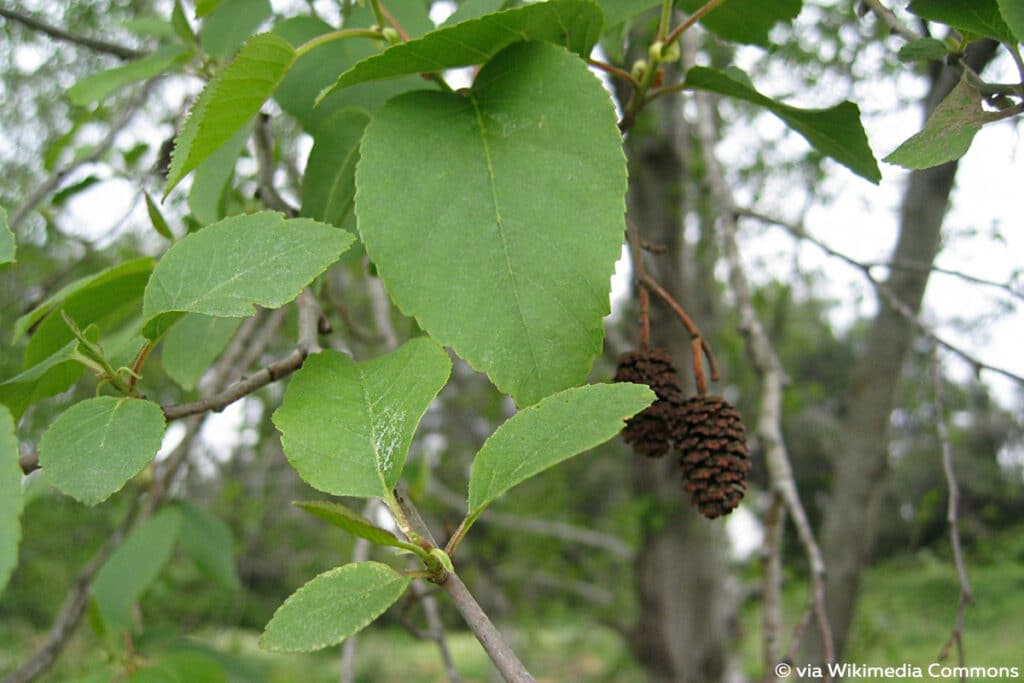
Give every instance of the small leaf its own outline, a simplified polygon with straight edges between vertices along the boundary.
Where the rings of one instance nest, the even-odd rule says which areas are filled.
[[[151,54],[123,65],[84,78],[67,90],[67,94],[73,105],[82,106],[102,101],[119,90],[132,83],[151,78],[168,70],[187,54],[187,50],[178,44],[159,48]]]
[[[995,0],[912,0],[908,8],[911,12],[924,19],[945,24],[963,32],[971,33],[981,36],[990,36],[1005,42],[1016,42],[1016,39],[1000,12],[999,3]]]
[[[531,4],[488,15],[436,30],[419,39],[393,45],[378,55],[367,58],[342,74],[335,83],[318,97],[320,102],[333,92],[366,81],[393,78],[406,75],[432,72],[484,63],[507,46],[520,41],[545,41],[563,45],[584,57],[588,56],[600,35],[602,16],[601,8],[589,0],[550,0]]]
[[[2,594],[14,569],[17,565],[19,547],[21,536],[21,526],[20,521],[24,503],[21,481],[22,473],[18,460],[19,452],[13,417],[6,407],[0,405],[0,596]]]
[[[442,348],[428,338],[420,337],[409,341],[390,354],[358,364],[343,353],[329,350],[310,356],[291,380],[280,406],[272,420],[282,434],[282,446],[289,461],[307,483],[322,491],[340,496],[389,497],[401,474],[414,431],[430,404],[446,383],[451,369],[451,361]]]
[[[205,372],[222,352],[241,324],[241,318],[222,318],[193,313],[186,315],[171,327],[163,342],[162,364],[169,377],[187,391],[194,389]]]
[[[247,317],[255,313],[254,305],[277,309],[296,298],[303,288],[336,260],[355,240],[349,233],[306,218],[286,220],[282,214],[269,211],[232,217],[188,235],[171,247],[154,270],[144,293],[143,311],[146,322],[143,332],[150,339],[156,339],[184,313],[190,312],[222,317]]]
[[[896,164],[909,169],[921,169],[935,166],[958,159],[968,151],[975,136],[986,120],[979,91],[964,78],[958,84],[935,109],[920,132],[908,139],[883,160],[889,163]]]
[[[218,221],[226,216],[226,200],[237,162],[245,147],[252,130],[252,123],[242,127],[234,136],[196,167],[187,202],[193,217],[204,226]]]
[[[179,0],[174,0],[174,4],[171,17],[171,25],[174,32],[185,45],[192,46],[198,46],[198,41]]]
[[[450,556],[441,548],[433,547],[429,553],[431,557],[438,561],[445,570],[450,573],[454,573],[454,566]]]
[[[197,20],[208,15],[216,9],[221,4],[222,0],[196,0],[195,5],[195,16]]]
[[[393,98],[375,115],[364,134],[356,176],[356,213],[364,244],[395,303],[433,337],[488,374],[497,387],[525,406],[555,391],[585,382],[595,357],[602,352],[603,318],[608,313],[610,279],[623,242],[626,171],[616,116],[607,91],[578,57],[547,43],[519,43],[505,49],[480,71],[469,94],[420,91]],[[404,188],[399,201],[390,188]]]
[[[701,19],[700,23],[710,31],[729,41],[758,45],[766,47],[770,45],[770,31],[778,22],[788,22],[797,17],[802,9],[802,0],[775,0],[768,2],[761,0],[728,0]],[[680,0],[677,6],[688,12],[693,12],[706,4],[706,0]]]
[[[340,504],[326,501],[308,501],[293,503],[299,508],[318,518],[344,530],[349,533],[378,545],[405,549],[418,555],[422,555],[424,551],[415,545],[402,541],[389,531],[378,527],[354,511]]]
[[[206,576],[232,591],[241,586],[235,563],[233,537],[229,527],[223,520],[207,511],[183,499],[180,503],[183,515],[182,537],[186,549],[200,571]]]
[[[764,96],[735,74],[703,67],[694,67],[687,72],[685,82],[688,88],[705,90],[741,99],[763,107],[773,113],[791,128],[802,136],[819,152],[834,159],[858,175],[876,184],[882,178],[860,119],[860,111],[856,104],[846,101],[827,109],[802,109],[790,106]]]
[[[169,241],[173,243],[175,239],[173,233],[170,228],[158,207],[153,201],[148,192],[144,192],[144,197],[147,207],[147,211],[151,224],[156,232]]]
[[[236,134],[259,109],[285,76],[294,59],[294,51],[285,39],[270,33],[255,36],[247,41],[231,64],[208,84],[195,103],[183,128],[176,140],[164,196],[185,176]]]
[[[898,57],[901,61],[910,62],[944,60],[949,53],[949,50],[945,42],[934,38],[919,38],[908,42],[901,46],[898,53]]]
[[[344,109],[335,112],[328,118],[314,139],[314,144],[309,156],[303,181],[301,214],[340,227],[352,210],[355,193],[355,169],[359,156],[359,147],[363,132],[370,118],[364,111],[355,109]]]
[[[11,263],[16,260],[16,241],[15,236],[10,229],[6,210],[0,206],[0,264]]]
[[[1014,35],[1017,42],[1024,42],[1024,3],[1020,0],[997,0],[1001,16]]]
[[[175,507],[166,507],[137,527],[118,549],[108,558],[97,574],[93,587],[93,597],[108,633],[113,635],[131,627],[131,606],[138,601],[155,580],[170,557],[179,536],[182,524],[182,513]]]
[[[48,358],[0,384],[0,403],[9,409],[15,420],[20,419],[27,407],[37,401],[63,392],[81,376],[84,367],[75,360],[78,345],[78,341],[72,340]],[[91,331],[95,337],[95,327]]]
[[[142,470],[155,456],[160,447],[165,427],[165,418],[159,405],[145,400],[104,396],[82,401],[68,408],[49,427],[39,443],[40,463],[52,484],[65,493],[88,505],[94,505],[106,499]]]
[[[267,0],[221,0],[215,8],[207,12],[208,16],[203,23],[199,35],[200,44],[209,55],[225,61],[231,58],[239,48],[259,27],[272,13],[271,3]],[[200,16],[197,8],[197,18]]]
[[[565,390],[519,412],[499,427],[484,444],[475,457],[471,471],[469,489],[469,516],[473,520],[495,499],[510,488],[577,454],[600,444],[621,432],[625,420],[649,406],[657,396],[643,385],[623,384],[595,384]]]
[[[260,646],[267,650],[287,652],[308,652],[337,644],[364,628],[383,613],[402,596],[408,587],[410,579],[399,574],[386,565],[375,562],[363,562],[345,565],[321,574],[300,588],[285,601],[275,613],[260,639]]]

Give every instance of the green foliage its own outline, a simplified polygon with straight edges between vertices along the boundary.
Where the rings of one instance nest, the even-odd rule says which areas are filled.
[[[1016,39],[1000,12],[999,2],[995,0],[972,0],[968,3],[961,0],[912,0],[909,5],[909,10],[921,18],[946,24],[968,35],[991,36],[1001,41],[1014,42]]]
[[[219,6],[223,0],[196,0],[195,5],[195,17],[198,19],[207,16]]]
[[[474,458],[469,485],[469,517],[474,519],[496,498],[514,486],[573,456],[610,439],[621,431],[625,420],[649,406],[656,398],[653,392],[645,386],[629,384],[596,384],[566,390],[551,396],[513,416],[493,433]]]
[[[152,199],[148,193],[144,193],[147,211],[152,226],[157,233],[169,241],[174,242],[175,238],[160,209]]]
[[[16,241],[15,236],[10,229],[6,210],[0,206],[0,264],[13,263],[16,259]]]
[[[689,88],[707,90],[751,102],[770,111],[807,140],[816,150],[834,159],[858,175],[876,184],[882,177],[867,141],[867,137],[860,120],[860,111],[856,104],[847,101],[827,109],[801,109],[784,104],[763,95],[753,88],[746,79],[735,74],[702,67],[694,67],[687,72],[685,82]]]
[[[401,597],[411,581],[386,565],[375,562],[363,562],[346,565],[321,574],[299,589],[281,605],[268,625],[260,641],[261,646],[268,650],[292,652],[307,652],[337,644],[364,628]]]
[[[621,24],[631,18],[655,7],[660,6],[658,0],[599,0],[604,16],[604,32]]]
[[[392,46],[379,55],[363,60],[337,78],[336,83],[321,94],[318,100],[323,100],[333,92],[365,81],[394,78],[405,75],[435,72],[483,63],[511,44],[522,41],[548,41],[565,46],[582,56],[588,56],[599,36],[602,20],[601,8],[589,0],[551,0],[547,2],[531,4],[484,16],[431,32],[421,38]]]
[[[376,526],[357,513],[338,503],[326,501],[295,502],[296,506],[314,516],[353,535],[371,542],[377,545],[399,548],[422,555],[424,551],[417,546],[400,540],[392,533]]]
[[[234,545],[231,530],[220,518],[185,500],[179,502],[182,512],[182,538],[186,549],[199,569],[203,574],[229,590],[238,590],[241,584],[235,563],[233,549]]]
[[[1024,42],[1024,4],[1019,0],[997,0],[998,7],[1001,15],[1008,27],[1012,32],[1017,42]]]
[[[19,545],[21,537],[21,528],[20,521],[23,505],[23,497],[21,483],[22,473],[18,461],[19,452],[13,417],[6,407],[0,405],[0,594],[1,596],[17,563]]]
[[[272,10],[269,0],[221,0],[215,8],[205,13],[206,18],[199,33],[200,43],[205,51],[212,56],[225,61],[231,58],[239,48],[271,14]],[[197,7],[197,18],[201,16]]]
[[[246,124],[225,143],[196,167],[187,202],[193,217],[202,225],[208,225],[224,218],[227,214],[226,209],[227,197],[238,159],[244,150],[252,130],[251,124]]]
[[[987,116],[982,107],[981,94],[964,77],[958,84],[936,108],[927,121],[922,131],[914,135],[885,157],[884,161],[912,169],[927,168],[958,159],[967,152],[975,136],[985,122]]]
[[[294,51],[284,38],[269,33],[256,36],[247,41],[231,64],[207,85],[193,107],[181,132],[177,137],[164,193],[165,197],[181,179],[235,135],[258,110],[279,84],[294,60]]]
[[[545,43],[521,43],[505,49],[481,70],[470,93],[416,92],[394,98],[373,118],[365,133],[356,178],[356,210],[362,239],[394,302],[442,344],[448,345],[522,405],[529,405],[558,390],[582,383],[602,346],[602,317],[609,312],[609,279],[622,244],[625,182],[625,168],[615,116],[606,92],[581,61],[563,49]],[[398,197],[392,187],[404,188]]]
[[[359,155],[360,140],[370,117],[366,112],[356,109],[341,109],[331,114],[317,135],[308,159],[303,181],[302,195],[303,199],[301,214],[340,227],[352,211],[355,193],[355,170]]]
[[[949,53],[949,47],[944,41],[933,38],[920,38],[908,42],[901,46],[898,53],[899,59],[903,61],[933,61],[945,59]]]
[[[169,377],[185,389],[194,389],[205,372],[221,353],[233,336],[242,322],[240,318],[223,318],[200,314],[190,313],[183,317],[171,327],[163,342],[162,359],[163,366]]]
[[[792,21],[802,10],[802,0],[779,0],[772,2],[765,2],[761,0],[729,0],[701,19],[701,23],[710,31],[729,41],[759,45],[765,47],[770,45],[769,32],[777,23]],[[693,12],[705,4],[707,0],[679,0],[678,5],[688,12]]]
[[[129,63],[90,76],[78,82],[67,91],[67,96],[74,105],[83,106],[102,101],[128,85],[143,80],[151,78],[168,70],[173,66],[180,63],[187,54],[187,50],[180,45],[170,45],[159,48],[151,54]]]
[[[205,653],[194,650],[182,650],[167,653],[158,657],[156,663],[138,670],[128,679],[130,683],[228,683],[229,679],[218,660]]]
[[[130,479],[140,472],[159,450],[165,427],[164,414],[157,404],[145,400],[104,396],[82,401],[65,410],[48,428],[39,444],[40,464],[46,471],[49,482],[65,493],[88,505],[95,505],[117,491]]]
[[[336,495],[389,498],[401,474],[414,431],[430,403],[446,383],[451,369],[451,362],[445,352],[429,338],[412,339],[393,353],[358,364],[342,353],[328,350],[310,357],[291,380],[280,407],[273,415],[274,423],[282,434],[282,445],[289,461],[305,481],[315,488]]]
[[[8,408],[16,420],[20,418],[29,405],[37,401],[63,392],[76,381],[82,372],[82,366],[75,360],[79,344],[77,340],[72,340],[48,358],[0,384],[0,403]],[[94,333],[95,327],[86,332]]]
[[[349,233],[306,218],[286,220],[282,214],[270,211],[228,218],[199,232],[190,234],[171,247],[154,270],[144,293],[143,311],[146,322],[144,332],[149,339],[156,339],[184,313],[189,312],[221,317],[248,317],[255,312],[253,304],[275,309],[293,300],[308,283],[336,260],[351,245],[353,238]]]

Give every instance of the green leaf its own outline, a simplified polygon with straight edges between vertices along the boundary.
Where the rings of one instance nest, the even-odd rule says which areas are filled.
[[[156,232],[169,241],[173,243],[175,239],[173,233],[170,228],[158,207],[147,192],[143,192],[146,205],[151,224]]]
[[[85,400],[70,407],[52,422],[39,443],[40,463],[52,484],[65,493],[88,505],[96,505],[117,491],[149,463],[160,448],[166,423],[160,405],[145,400],[104,396]]]
[[[506,4],[507,0],[467,0],[461,3],[456,9],[440,26],[449,26],[497,12]]]
[[[158,659],[155,665],[137,670],[128,683],[225,683],[229,680],[223,666],[218,660],[206,653],[190,649],[162,654]]]
[[[0,404],[7,406],[15,420],[20,419],[27,407],[35,402],[60,393],[66,390],[82,375],[83,367],[75,359],[78,342],[74,339],[48,358],[0,384]],[[95,336],[95,328],[92,332]]]
[[[575,455],[602,443],[620,432],[626,419],[641,411],[655,400],[655,394],[646,386],[624,383],[587,385],[563,391],[519,412],[503,424],[489,437],[475,457],[471,471],[469,489],[469,516],[474,519],[496,498],[514,486]]]
[[[317,135],[307,163],[303,181],[301,214],[340,227],[352,209],[355,193],[355,169],[359,156],[359,144],[370,117],[366,112],[356,109],[344,109],[335,112],[328,118]]]
[[[143,332],[150,339],[156,339],[184,313],[191,312],[220,317],[247,317],[255,313],[254,305],[277,309],[296,298],[303,288],[337,259],[355,240],[349,233],[307,218],[286,220],[282,214],[269,211],[232,217],[183,238],[170,248],[154,270],[144,293],[143,311],[146,322]]]
[[[294,60],[294,51],[285,39],[270,33],[255,36],[247,41],[231,64],[207,85],[193,106],[188,118],[176,140],[164,196],[185,176],[238,132],[260,108],[281,81]]]
[[[378,55],[367,58],[342,74],[333,86],[319,95],[319,102],[334,91],[366,81],[393,78],[406,75],[432,72],[484,63],[508,45],[522,41],[547,41],[566,46],[583,57],[587,57],[600,35],[602,16],[601,8],[590,0],[551,0],[531,4],[488,15],[436,30],[419,39],[393,45]]]
[[[199,164],[195,171],[187,202],[194,218],[204,226],[226,217],[226,199],[239,157],[243,151],[252,129],[252,123],[243,127],[222,146]]]
[[[0,206],[0,264],[11,263],[16,260],[16,241],[14,233],[9,228],[8,216],[6,210]]]
[[[182,7],[180,0],[175,0],[171,17],[171,25],[174,32],[185,45],[198,47],[198,40],[194,32]]]
[[[123,24],[125,29],[139,36],[153,38],[160,40],[172,40],[176,38],[177,34],[173,25],[168,19],[156,16],[141,16],[139,17],[127,20]]]
[[[230,528],[223,520],[207,511],[183,499],[180,503],[183,514],[182,535],[185,547],[198,568],[204,575],[231,590],[237,589],[241,586],[234,559],[234,542]]]
[[[777,23],[790,21],[798,16],[802,7],[802,0],[774,0],[770,2],[763,0],[728,0],[706,15],[700,22],[708,30],[729,41],[757,45],[766,47],[770,45],[769,32]],[[693,12],[705,4],[707,0],[679,0],[678,6],[688,12]]]
[[[97,574],[93,587],[93,597],[108,633],[115,634],[131,627],[131,606],[138,601],[157,577],[169,558],[178,538],[182,524],[182,513],[175,507],[166,507],[137,527],[125,541],[107,560]]]
[[[310,356],[290,382],[279,409],[273,414],[273,421],[282,435],[282,446],[287,457],[303,479],[313,487],[331,494],[366,497],[389,497],[401,474],[414,431],[429,405],[448,380],[452,362],[442,348],[427,337],[412,339],[391,354],[358,364],[344,354],[329,350]]]
[[[0,594],[1,596],[17,563],[21,532],[20,520],[23,508],[22,473],[18,460],[19,452],[14,420],[8,409],[0,404]]]
[[[222,0],[196,0],[195,5],[195,16],[197,20],[208,15],[216,9],[221,4]]]
[[[659,0],[598,0],[604,12],[604,32],[644,12],[660,5]]]
[[[997,0],[1001,16],[1014,35],[1017,42],[1024,42],[1024,1],[1020,0]]]
[[[995,0],[911,0],[909,7],[910,11],[923,19],[943,23],[960,31],[985,36],[990,36],[1005,42],[1016,42],[1016,39],[1000,12],[999,3]]]
[[[883,160],[910,169],[924,169],[959,159],[968,151],[975,136],[987,119],[987,115],[982,106],[982,99],[978,90],[963,77],[958,84],[935,109],[920,132],[908,139]]]
[[[151,54],[123,65],[84,78],[67,90],[67,95],[74,105],[83,106],[103,100],[129,84],[151,78],[168,70],[189,53],[182,45],[171,45],[159,48]]]
[[[90,175],[78,181],[61,189],[52,196],[51,203],[53,206],[60,207],[64,206],[68,200],[98,184],[103,182],[100,178],[94,175]]]
[[[386,565],[376,562],[363,562],[344,565],[321,574],[300,588],[279,607],[260,638],[260,646],[267,650],[287,652],[308,652],[337,644],[366,627],[401,597],[409,586],[410,579],[401,575]]]
[[[860,119],[860,111],[856,104],[846,101],[827,109],[802,109],[790,106],[764,96],[737,75],[703,67],[693,67],[686,73],[686,84],[688,88],[707,90],[747,101],[765,108],[773,113],[791,128],[802,136],[819,152],[834,159],[858,175],[876,184],[882,178]]]
[[[171,327],[163,342],[162,361],[165,370],[170,378],[185,389],[190,390],[194,389],[205,372],[222,352],[241,324],[241,318],[222,318],[193,313],[186,315]]]
[[[944,41],[933,38],[920,38],[908,42],[901,46],[898,53],[898,58],[902,61],[908,62],[927,61],[936,61],[945,59],[949,52],[949,49]]]
[[[519,43],[504,50],[481,70],[469,94],[418,91],[394,98],[374,116],[364,135],[356,178],[356,211],[364,244],[395,303],[443,345],[448,345],[523,406],[556,391],[585,381],[595,357],[602,352],[603,318],[609,311],[609,283],[623,240],[626,169],[615,112],[606,90],[580,59],[561,48],[545,43]]]
[[[272,10],[269,0],[223,0],[209,15],[203,23],[199,33],[199,41],[205,51],[210,55],[223,61],[229,60],[249,37],[253,35],[262,23],[271,16]]]
[[[377,545],[400,548],[422,555],[424,551],[419,547],[401,540],[389,531],[378,527],[354,511],[340,504],[326,501],[306,501],[293,504],[312,515],[337,527],[353,535],[369,541]]]

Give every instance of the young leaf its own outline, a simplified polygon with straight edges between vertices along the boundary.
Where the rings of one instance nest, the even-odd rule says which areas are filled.
[[[168,560],[179,536],[182,523],[182,513],[175,507],[166,507],[140,525],[108,559],[98,572],[93,587],[93,597],[108,633],[115,634],[131,627],[131,606],[139,600],[156,578]]]
[[[327,501],[308,501],[293,503],[300,509],[349,533],[378,545],[405,549],[420,555],[424,553],[423,549],[409,543],[402,541],[389,531],[378,527],[357,513],[340,504]]]
[[[694,67],[687,72],[685,81],[688,88],[707,90],[747,101],[769,110],[808,141],[819,152],[834,159],[858,175],[876,184],[882,178],[860,119],[860,114],[858,106],[847,101],[827,109],[802,109],[790,106],[764,96],[736,75],[704,67]]]
[[[193,217],[204,226],[218,221],[226,216],[226,197],[239,158],[251,133],[252,127],[251,123],[244,126],[223,145],[198,165],[195,171],[187,202]]]
[[[21,532],[20,520],[24,503],[21,483],[22,472],[18,462],[19,453],[14,420],[8,409],[0,404],[0,594],[1,596],[17,563]]]
[[[260,646],[267,650],[287,652],[308,652],[337,644],[366,627],[402,596],[408,587],[410,579],[399,574],[388,566],[377,562],[362,562],[345,565],[321,574],[297,590],[276,611],[260,639]]]
[[[271,3],[267,0],[222,0],[215,9],[209,11],[199,33],[199,42],[208,54],[221,60],[229,60],[238,49],[259,27],[272,13]]]
[[[1016,42],[1016,38],[1000,12],[999,3],[995,0],[911,0],[909,7],[911,12],[924,19],[942,23],[961,31],[983,36],[990,36],[1004,42]]]
[[[284,452],[301,477],[314,488],[336,495],[387,498],[400,477],[414,431],[429,405],[446,383],[451,369],[451,362],[445,351],[428,337],[412,339],[391,354],[358,364],[340,352],[327,350],[309,357],[290,382],[279,409],[273,414],[273,422],[281,433]]]
[[[997,0],[1001,16],[1015,37],[1017,42],[1024,42],[1024,3],[1019,0]]]
[[[205,510],[183,499],[180,504],[183,515],[182,538],[186,549],[198,568],[203,574],[229,589],[234,590],[240,587],[240,583],[234,558],[234,543],[231,531],[227,524],[219,518]]]
[[[182,6],[180,0],[174,0],[174,5],[172,9],[171,24],[174,32],[183,43],[191,47],[198,47],[198,40],[190,24]]]
[[[232,137],[255,114],[281,81],[294,60],[294,51],[287,41],[271,33],[256,35],[247,41],[231,64],[208,84],[195,103],[183,128],[176,140],[164,196],[185,176]]]
[[[81,376],[84,367],[74,360],[78,345],[77,340],[72,340],[48,358],[0,384],[0,403],[9,409],[15,420],[20,418],[29,405],[45,398],[56,395],[66,390]],[[95,327],[90,331],[95,337]]]
[[[11,263],[16,260],[16,243],[15,236],[10,229],[6,210],[0,206],[0,264]]]
[[[144,192],[144,198],[146,203],[147,211],[151,224],[156,232],[169,241],[173,243],[175,239],[174,235],[162,214],[159,208],[153,201],[148,192]]]
[[[145,400],[104,396],[85,400],[71,406],[49,426],[39,443],[40,463],[52,484],[65,493],[88,505],[94,505],[106,499],[142,470],[155,456],[160,447],[165,427],[165,418],[159,405]]]
[[[573,456],[602,443],[621,432],[625,420],[649,406],[656,397],[649,388],[641,385],[623,383],[588,385],[565,390],[519,412],[499,427],[488,439],[474,458],[469,482],[469,516],[473,520],[496,498],[514,486]]]
[[[182,45],[171,45],[159,48],[151,54],[123,65],[84,78],[67,90],[67,95],[74,105],[83,106],[103,100],[129,84],[150,78],[167,71],[189,52]]]
[[[758,45],[766,47],[770,45],[769,32],[778,22],[788,22],[797,17],[802,7],[802,0],[775,0],[768,2],[761,0],[728,0],[706,15],[700,22],[708,30],[729,41]],[[677,6],[688,12],[693,12],[706,4],[706,0],[680,0]]]
[[[352,209],[355,192],[355,169],[359,154],[359,147],[362,136],[370,117],[364,111],[356,109],[344,109],[335,112],[328,118],[314,139],[314,144],[310,153],[303,179],[302,202],[302,215],[307,216],[340,227]]]
[[[190,390],[194,389],[205,372],[221,353],[231,339],[242,322],[241,318],[222,318],[193,313],[186,315],[171,327],[163,343],[162,364],[169,377],[185,389]]]
[[[248,317],[254,313],[253,304],[275,309],[293,300],[307,284],[326,269],[350,246],[354,239],[349,233],[306,218],[286,220],[282,214],[270,211],[232,217],[188,235],[171,247],[155,268],[146,288],[143,301],[144,333],[149,339],[156,339],[184,313],[192,312],[221,317]]]
[[[935,61],[945,59],[949,52],[949,49],[944,41],[933,38],[919,38],[908,42],[901,46],[898,52],[898,58],[902,61],[908,62],[925,61]]]
[[[964,155],[971,145],[974,137],[986,120],[986,114],[983,110],[981,94],[964,77],[958,84],[935,109],[920,132],[908,139],[883,160],[910,169],[924,169],[958,159]]]
[[[507,46],[520,41],[546,41],[564,45],[583,57],[587,57],[600,35],[602,16],[601,8],[590,0],[550,0],[546,2],[535,3],[488,15],[436,30],[419,39],[394,45],[378,55],[367,58],[342,74],[334,84],[318,97],[320,102],[333,92],[362,82],[436,71],[484,63]]]
[[[365,246],[395,303],[444,345],[448,345],[523,406],[558,390],[584,382],[602,348],[603,318],[609,312],[609,281],[623,241],[626,171],[616,116],[607,92],[576,56],[548,43],[519,43],[504,50],[481,70],[469,94],[420,91],[393,98],[375,115],[364,135],[356,177],[356,212]],[[403,187],[399,202],[389,188]]]

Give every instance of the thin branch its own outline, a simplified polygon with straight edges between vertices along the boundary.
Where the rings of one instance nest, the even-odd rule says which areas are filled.
[[[922,37],[921,35],[904,24],[891,10],[886,7],[878,0],[862,0],[862,4],[871,10],[890,30],[899,35],[908,41],[916,40]]]
[[[786,513],[786,502],[777,491],[772,491],[769,504],[763,519],[764,538],[761,550],[762,580],[762,618],[763,660],[766,674],[765,683],[773,683],[776,679],[776,665],[780,662],[781,652],[780,646],[782,626],[782,544]]]
[[[85,47],[96,52],[112,55],[123,60],[137,59],[147,55],[146,51],[131,48],[110,42],[74,34],[30,16],[10,9],[0,8],[0,16],[23,25],[29,28],[43,33],[57,40]]]
[[[945,419],[945,406],[943,393],[941,363],[938,357],[937,349],[933,345],[930,371],[933,391],[933,404],[938,439],[940,444],[942,467],[947,483],[948,495],[947,518],[954,563],[957,572],[960,590],[956,618],[949,638],[942,648],[938,656],[938,661],[945,660],[954,644],[957,650],[959,666],[963,669],[960,681],[967,683],[963,642],[963,626],[966,607],[975,603],[966,568],[961,542],[959,523],[959,507],[960,495],[958,482],[954,470],[950,435]]]
[[[877,268],[883,268],[903,270],[924,273],[935,273],[956,278],[969,283],[1001,290],[1011,297],[1024,300],[1024,288],[1020,288],[1014,281],[1001,282],[981,277],[953,269],[949,269],[924,263],[900,260],[894,260],[887,262],[860,262],[864,267],[872,269]]]
[[[726,0],[710,0],[684,20],[683,23],[670,33],[665,41],[666,45],[673,43],[676,40],[687,30],[692,27],[695,23],[722,4]]]
[[[639,83],[635,77],[629,72],[610,64],[594,59],[587,59],[587,64],[625,81],[635,88],[639,87]]]
[[[259,197],[267,207],[283,213],[290,218],[298,215],[298,210],[290,205],[277,191],[274,180],[276,168],[273,158],[273,140],[269,124],[270,120],[268,115],[259,113],[253,133],[253,138],[257,164],[257,190]]]

